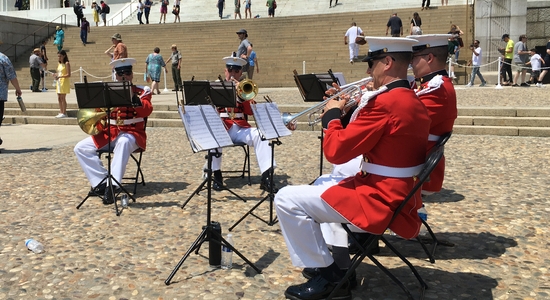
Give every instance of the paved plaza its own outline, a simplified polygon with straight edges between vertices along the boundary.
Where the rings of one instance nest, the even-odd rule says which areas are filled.
[[[192,254],[175,276],[171,285],[165,286],[164,281],[206,224],[206,192],[195,195],[184,209],[179,208],[201,182],[204,153],[192,153],[183,128],[148,128],[148,147],[142,159],[146,185],[138,187],[137,200],[117,218],[112,206],[104,206],[98,198],[89,199],[78,211],[75,207],[89,191],[88,183],[73,153],[74,144],[86,136],[77,126],[25,125],[9,125],[0,127],[0,135],[4,141],[0,158],[0,195],[3,204],[0,210],[0,299],[284,299],[284,291],[289,285],[304,282],[299,269],[292,266],[278,225],[270,226],[250,216],[233,230],[235,246],[263,272],[259,275],[235,254],[232,270],[210,269],[208,263],[208,243],[204,244],[198,255]],[[426,299],[550,299],[550,262],[548,218],[550,207],[548,198],[550,138],[454,135],[446,146],[446,178],[443,191],[426,199],[429,222],[439,238],[456,245],[452,247],[439,246],[435,264],[431,264],[416,242],[395,239],[395,246],[412,261],[428,284]],[[319,132],[295,131],[291,136],[281,138],[282,145],[275,148],[277,186],[310,183],[319,173]],[[223,233],[266,194],[259,189],[260,173],[252,154],[252,186],[239,178],[226,178],[225,183],[248,202],[242,202],[226,191],[213,193],[212,219],[221,222]],[[548,106],[547,90],[534,88],[497,89],[489,88],[457,89],[459,106]],[[403,292],[368,260],[358,268],[359,285],[353,292],[354,299],[405,299]],[[383,247],[377,257],[406,283],[415,296],[419,295],[416,280],[405,265]],[[239,169],[243,160],[240,148],[224,149],[223,170]],[[24,240],[32,237],[43,243],[46,251],[36,255],[25,248]],[[297,93],[289,89],[271,91],[275,101],[286,102],[285,93]],[[256,210],[256,214],[269,217],[269,206],[267,201]],[[174,103],[173,95],[160,95],[152,100]],[[330,164],[324,163],[324,173],[330,172]],[[127,172],[136,170],[131,162]],[[29,92],[26,101],[31,104]]]

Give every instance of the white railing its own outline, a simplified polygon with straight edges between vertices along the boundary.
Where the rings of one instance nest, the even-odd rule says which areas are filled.
[[[127,4],[115,14],[110,18],[107,21],[107,26],[114,26],[122,23],[129,17],[133,15],[136,10],[137,12],[137,6],[138,0],[134,0]]]

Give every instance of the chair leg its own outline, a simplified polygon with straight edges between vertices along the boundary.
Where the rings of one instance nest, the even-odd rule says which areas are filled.
[[[247,144],[246,149],[246,161],[247,167],[248,181],[248,185],[251,186],[250,166],[250,148]]]
[[[419,274],[416,269],[410,262],[407,258],[406,258],[388,241],[382,236],[381,235],[380,239],[386,246],[404,262],[407,264],[419,282],[423,290],[428,288],[427,284],[424,281]]]
[[[440,242],[437,238],[429,225],[425,220],[421,219],[421,220],[423,224],[426,228],[432,240],[433,244],[431,251],[428,250],[423,241],[422,238],[417,237],[417,239],[421,245],[428,256],[431,263],[435,263],[435,255],[436,249]]]

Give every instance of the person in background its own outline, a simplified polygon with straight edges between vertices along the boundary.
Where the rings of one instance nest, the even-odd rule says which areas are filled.
[[[363,32],[361,28],[357,26],[356,22],[352,22],[351,26],[346,32],[344,38],[344,45],[348,45],[349,51],[350,64],[353,64],[354,60],[358,58],[358,54],[359,46],[355,41],[357,36],[362,35],[363,35]]]
[[[401,19],[397,16],[397,13],[393,13],[387,23],[386,33],[386,37],[388,34],[388,30],[392,29],[391,30],[390,32],[392,37],[399,37],[403,35],[403,28]]]
[[[259,68],[259,64],[257,59],[257,55],[255,51],[253,50],[252,50],[248,59],[249,68],[248,69],[247,75],[249,79],[253,79],[253,76],[255,72],[255,67],[258,74],[260,72]],[[251,43],[250,42],[250,47],[253,48],[253,44]]]
[[[459,43],[455,34],[451,34],[448,39],[448,50],[447,48],[448,54],[448,60],[450,60],[450,64],[448,72],[449,72],[449,76],[451,79],[455,79],[456,77],[454,72],[454,68],[456,63],[456,59],[455,52],[459,47]]]
[[[442,6],[447,5],[448,7],[448,0],[441,0],[441,2]]]
[[[516,71],[513,82],[513,86],[518,87],[516,86],[529,87],[529,84],[525,82],[526,75],[527,71],[526,64],[529,60],[529,53],[528,48],[526,43],[527,39],[526,35],[521,35],[518,42],[514,46],[513,57],[513,61]],[[521,81],[518,85],[518,80],[520,75],[521,72]]]
[[[181,77],[181,68],[182,56],[180,52],[178,51],[176,43],[171,46],[172,53],[170,57],[164,62],[167,63],[169,62],[167,61],[171,61],[171,66],[172,76],[174,83],[174,87],[173,91],[176,91],[183,90],[182,82]]]
[[[413,17],[411,20],[410,25],[410,35],[421,35],[422,33],[422,28],[421,30],[422,22],[422,21],[418,13],[416,12],[414,12]]]
[[[504,59],[502,67],[503,79],[502,77],[503,82],[502,85],[509,86],[513,83],[512,70],[513,51],[515,45],[514,41],[510,39],[509,34],[504,34],[502,37],[502,41],[506,42],[506,46],[504,49],[500,48],[504,54]],[[508,75],[508,78],[505,76]]]
[[[105,54],[110,58],[110,62],[111,62],[115,59],[113,59],[114,55],[113,54],[113,50],[115,47],[114,43],[113,45],[106,50],[104,51],[104,55]],[[116,81],[116,74],[114,68],[112,68],[112,80],[113,82]]]
[[[250,18],[252,18],[251,9],[251,0],[244,0],[243,3],[245,6],[245,19]]]
[[[96,27],[98,27],[98,24],[100,20],[99,16],[101,9],[101,7],[95,2],[97,1],[93,1],[91,7],[92,9],[92,13],[93,17]]]
[[[54,40],[53,44],[57,46],[57,50],[60,51],[63,49],[64,37],[64,33],[63,29],[59,26],[56,26],[56,31]]]
[[[32,80],[32,83],[31,88],[32,92],[41,92],[40,87],[39,89],[41,79],[40,76],[40,69],[42,68],[46,68],[46,67],[40,57],[40,50],[39,48],[35,48],[29,58],[30,72]]]
[[[42,43],[41,47],[40,45],[40,57],[44,66],[41,70],[42,91],[42,92],[46,92],[48,90],[45,86],[45,77],[48,71],[47,70],[47,62],[48,60],[46,48],[47,40],[44,40]]]
[[[22,0],[16,0],[15,3],[14,8],[15,6],[18,10],[22,10],[23,2]]]
[[[268,8],[268,16],[270,17],[274,17],[276,8],[276,1],[274,0],[267,0],[266,5]]]
[[[88,33],[90,32],[90,24],[86,19],[86,17],[82,17],[81,24],[81,26],[80,37],[84,46],[86,46],[87,42]]]
[[[111,38],[114,45],[115,46],[113,52],[113,60],[117,60],[123,58],[127,58],[128,56],[127,48],[125,44],[122,41],[121,35],[119,33],[115,33]]]
[[[135,107],[117,107],[112,109],[110,116],[113,126],[97,126],[101,131],[97,134],[86,138],[75,145],[74,152],[79,163],[92,187],[89,195],[104,195],[102,203],[106,205],[115,203],[105,181],[108,172],[97,154],[97,150],[107,150],[109,143],[114,154],[111,163],[111,174],[116,181],[121,182],[131,153],[140,148],[145,151],[147,136],[145,130],[145,118],[149,116],[153,109],[151,102],[151,93],[149,87],[137,86],[132,86],[132,97],[141,102],[141,106]],[[133,77],[132,66],[137,62],[132,57],[113,61],[110,65],[115,69],[117,82],[126,81],[132,83]],[[119,186],[113,186],[114,190],[118,192]]]
[[[526,64],[531,65],[532,71],[531,79],[534,84],[538,87],[542,87],[542,83],[539,82],[538,79],[540,75],[541,71],[541,66],[546,64],[545,63],[545,62],[542,58],[536,51],[534,48],[530,50],[530,56],[531,54],[530,61]]]
[[[102,0],[100,2],[101,11],[100,15],[102,20],[104,24],[105,27],[106,25],[106,18],[108,13],[107,11],[111,9],[107,8],[109,6]]]
[[[458,26],[459,25],[452,24],[449,33],[453,35],[455,40],[456,40],[457,44],[455,47],[454,55],[455,57],[454,59],[456,63],[457,62],[459,57],[460,49],[464,46],[463,41],[461,37],[464,33]],[[454,76],[454,71],[453,74]]]
[[[161,0],[160,15],[159,25],[162,21],[164,24],[166,20],[167,8],[169,4],[169,1],[167,0]]]
[[[4,115],[5,103],[8,99],[8,91],[9,83],[11,83],[15,89],[15,94],[18,98],[22,96],[22,92],[20,88],[15,69],[7,56],[0,52],[0,127],[1,127]],[[0,137],[0,145],[4,142]]]
[[[236,54],[241,59],[245,60],[246,64],[242,69],[243,78],[244,78],[248,71],[249,67],[248,61],[251,53],[252,52],[252,48],[249,41],[248,42],[248,37],[247,30],[243,29],[240,29],[240,30],[236,32],[240,41]],[[235,78],[238,80],[242,80],[242,78]]]
[[[153,4],[152,0],[145,0],[144,5],[144,12],[146,20],[146,24],[149,24],[149,19],[150,11],[151,7]]]
[[[217,4],[216,7],[218,8],[219,18],[222,19],[223,17],[223,10],[225,7],[225,0],[217,0]]]
[[[482,50],[479,44],[480,44],[479,40],[475,40],[473,44],[469,47],[472,52],[472,56],[471,63],[473,67],[470,82],[466,85],[469,87],[473,86],[476,74],[478,76],[481,81],[481,83],[480,87],[486,86],[486,82],[480,71],[480,68],[482,60]]]
[[[330,8],[334,7],[332,5],[332,1],[334,0],[330,0],[329,3],[329,8]],[[335,7],[336,7],[337,4],[338,6],[338,0],[335,0],[334,8]]]
[[[76,1],[75,2],[73,8],[75,14],[77,18],[77,27],[80,27],[81,25],[81,21],[84,16],[83,10],[85,7],[83,4],[82,6],[78,0]]]
[[[56,87],[56,92],[58,96],[58,101],[60,112],[55,118],[67,118],[66,108],[67,109],[66,95],[70,93],[70,83],[71,69],[69,61],[67,54],[65,50],[61,50],[58,54],[58,63],[57,72],[54,76],[54,78],[57,82]]]
[[[240,0],[234,0],[235,7],[234,12],[234,19],[236,19],[238,15],[240,20],[241,19],[242,19],[240,11],[241,5]]]
[[[422,9],[420,10],[424,10],[424,9],[428,10],[430,5],[430,0],[422,0]]]
[[[550,69],[550,41],[548,41],[546,45],[546,50],[544,58],[545,64],[543,64],[543,68],[544,67],[538,79],[538,81],[541,85],[542,87],[542,83],[545,76],[548,72],[548,69]]]
[[[160,80],[161,74],[161,70],[166,67],[165,61],[160,54],[160,48],[155,46],[154,52],[148,55],[145,62],[146,66],[146,70],[147,76],[152,80],[151,86],[151,90],[153,94],[156,89],[158,95],[161,93],[159,87]]]
[[[174,23],[179,22],[180,22],[180,0],[175,0],[174,2],[173,11],[172,11],[175,16]]]
[[[143,24],[142,18],[145,6],[142,2],[142,0],[138,0],[137,8],[138,10],[137,14],[137,18],[138,20],[140,25]]]

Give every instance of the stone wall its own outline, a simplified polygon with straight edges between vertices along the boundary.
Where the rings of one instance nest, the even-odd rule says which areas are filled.
[[[2,43],[0,46],[0,51],[9,57],[13,62],[20,57],[28,58],[27,53],[29,56],[34,48],[39,46],[43,40],[53,36],[57,24],[49,24],[45,22],[27,19],[17,18],[5,16],[0,16],[0,40]]]
[[[538,7],[529,7],[527,10],[527,15],[526,32],[528,39],[528,43],[529,47],[542,46],[546,46],[546,44],[550,38],[550,3],[546,3],[546,7],[542,6]]]

